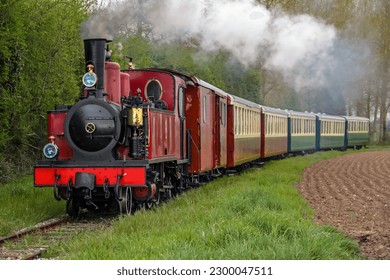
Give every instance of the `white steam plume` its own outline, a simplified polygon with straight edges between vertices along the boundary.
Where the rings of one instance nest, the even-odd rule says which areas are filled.
[[[163,42],[196,38],[202,51],[211,52],[221,49],[228,51],[244,65],[257,65],[260,60],[264,68],[280,73],[286,81],[296,90],[327,87],[330,83],[329,78],[337,72],[336,68],[341,65],[345,65],[336,54],[346,52],[337,50],[339,46],[336,29],[309,15],[290,16],[282,12],[273,13],[253,0],[150,0],[143,1],[133,0],[127,0],[114,5],[92,17],[85,23],[83,37],[111,37],[121,30],[135,27],[140,20],[148,23],[152,29],[152,37],[158,41]]]

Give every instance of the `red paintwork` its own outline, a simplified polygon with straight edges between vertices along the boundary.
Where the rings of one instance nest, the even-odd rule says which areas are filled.
[[[201,169],[202,171],[209,170],[213,169],[217,167],[217,150],[215,146],[216,141],[215,137],[217,136],[215,131],[214,126],[217,121],[214,114],[215,102],[215,94],[210,90],[199,86],[200,104],[200,116],[199,120],[200,126],[200,153]],[[204,101],[206,104],[206,121],[203,120],[203,111]]]
[[[155,183],[151,184],[147,187],[141,187],[133,188],[133,195],[135,199],[141,201],[145,201],[150,199],[154,197],[157,191],[157,187]]]
[[[120,73],[120,78],[121,84],[120,82],[121,88],[121,96],[128,97],[129,97],[130,93],[130,76],[126,73]]]
[[[67,111],[49,111],[47,117],[48,117],[47,121],[48,125],[48,137],[50,137],[54,136],[55,140],[54,141],[57,146],[58,146],[59,150],[59,154],[58,159],[61,160],[66,160],[71,158],[73,154],[72,149],[69,147],[67,142],[64,136],[64,123],[67,113]]]
[[[131,186],[135,185],[142,186],[146,185],[146,167],[63,167],[65,168],[57,167],[34,167],[34,186],[53,186],[55,182],[55,175],[62,175],[58,181],[57,186],[67,186],[70,179],[75,183],[75,176],[76,172],[86,172],[95,174],[96,178],[96,185],[103,185],[106,179],[108,179],[110,185],[115,185],[118,175],[127,173],[122,178],[119,185],[126,186]]]
[[[200,114],[200,108],[198,92],[198,87],[188,86],[186,92],[186,114],[185,112],[187,123],[187,129],[189,129],[191,137],[189,144],[191,148],[191,154],[189,155],[191,160],[189,167],[189,173],[199,173],[202,169],[200,161],[200,132],[201,134],[200,127],[200,120],[199,122]]]
[[[163,90],[161,100],[165,101],[167,105],[167,109],[165,110],[150,108],[149,111],[149,136],[148,159],[158,159],[171,158],[181,159],[181,155],[180,151],[182,141],[183,143],[183,156],[186,157],[186,139],[180,140],[180,119],[178,113],[177,94],[179,87],[186,87],[184,80],[176,76],[158,69],[153,70],[130,70],[126,71],[130,77],[130,85],[131,93],[133,96],[137,95],[137,91],[140,91],[140,94],[146,102],[145,88],[149,80],[154,79],[158,80],[161,84]],[[185,120],[183,130],[186,126]]]
[[[137,94],[138,89],[140,90],[140,94],[146,102],[145,88],[149,80],[154,79],[158,80],[162,86],[162,95],[161,99],[167,103],[167,109],[173,111],[175,108],[175,97],[177,98],[175,91],[177,87],[177,80],[171,74],[156,70],[157,71],[146,70],[148,71],[136,70],[129,70],[125,72],[128,73],[130,77],[130,89],[133,96]],[[182,81],[183,85],[185,83]]]
[[[228,145],[227,140],[228,138],[227,133],[228,129],[227,120],[227,115],[223,124],[220,119],[219,124],[220,128],[216,130],[220,132],[220,154],[218,166],[221,167],[226,167],[227,165],[227,161]],[[220,101],[215,105],[219,107],[217,108],[220,109],[220,105],[216,105],[219,103],[225,104],[225,108],[227,108],[227,98],[223,98],[219,97],[219,100]],[[221,113],[219,112],[215,115],[219,115],[220,117]]]
[[[120,98],[121,100],[121,86],[120,71],[120,67],[118,63],[112,62],[105,62],[105,74],[104,78],[105,82],[104,84],[104,88],[108,95],[106,98],[106,100],[119,104],[121,103]]]
[[[215,117],[213,113],[215,105],[215,96],[212,91],[202,87],[196,86],[191,86],[187,88],[186,95],[186,109],[187,127],[190,131],[193,142],[191,144],[191,164],[189,167],[189,173],[199,173],[211,170],[217,167],[217,163],[215,157],[214,136],[213,125],[215,122]],[[203,108],[204,98],[206,98],[206,120],[203,119]]]
[[[117,151],[119,155],[119,159],[123,160],[124,159],[129,159],[129,154],[130,148],[127,146],[120,145],[119,147],[118,145]]]
[[[149,139],[148,158],[151,159],[165,157],[176,157],[178,160],[180,157],[180,134],[179,132],[180,126],[177,118],[175,112],[164,111],[160,110],[156,110],[150,109],[149,114]]]
[[[227,94],[215,88],[208,88],[208,84],[203,83],[192,86],[188,86],[186,92],[186,111],[187,127],[190,131],[192,139],[191,143],[191,162],[189,169],[189,173],[200,173],[212,170],[218,167],[226,167],[227,161],[227,151],[228,147],[227,136],[227,125],[222,125],[220,115],[220,102],[227,105]],[[206,119],[204,119],[204,108],[206,115]],[[205,102],[206,107],[203,106]]]

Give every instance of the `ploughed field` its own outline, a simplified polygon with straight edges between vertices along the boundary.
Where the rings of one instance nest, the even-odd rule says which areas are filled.
[[[359,243],[363,256],[369,259],[390,259],[390,151],[373,151],[372,152],[354,153],[320,162],[306,168],[301,181],[298,185],[299,191],[309,202],[315,213],[314,218],[316,222],[333,226]]]

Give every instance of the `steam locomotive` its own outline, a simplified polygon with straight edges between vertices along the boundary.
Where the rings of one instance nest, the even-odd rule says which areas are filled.
[[[83,77],[84,89],[78,102],[73,105],[59,105],[47,113],[48,129],[48,143],[42,148],[45,159],[38,161],[34,168],[34,187],[53,187],[55,200],[66,200],[66,212],[75,218],[81,209],[85,209],[130,214],[137,208],[148,208],[183,191],[226,173],[233,173],[252,164],[272,157],[334,148],[361,147],[368,144],[368,119],[357,117],[338,117],[319,114],[288,111],[262,106],[226,92],[193,76],[167,69],[152,68],[120,70],[119,64],[109,61],[106,38],[84,40],[86,72]]]

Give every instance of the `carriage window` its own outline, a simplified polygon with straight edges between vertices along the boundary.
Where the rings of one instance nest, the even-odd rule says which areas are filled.
[[[162,91],[162,87],[161,83],[156,79],[154,78],[150,80],[149,80],[146,85],[145,88],[145,97],[149,100],[153,102],[161,99],[163,90]]]
[[[226,125],[227,117],[227,115],[226,104],[221,101],[220,104],[220,115],[221,123],[224,127]]]
[[[245,109],[244,112],[244,121],[245,119],[244,124],[244,134],[248,134],[248,110]]]
[[[309,120],[305,119],[304,122],[304,134],[307,134],[308,132],[308,126],[309,128],[308,124]]]
[[[185,89],[182,87],[179,88],[178,103],[178,109],[179,117],[183,118],[184,116],[184,93]]]
[[[237,107],[234,107],[234,131],[236,135],[237,133],[237,124],[238,120],[237,115]]]
[[[293,121],[293,130],[294,134],[297,134],[298,132],[298,119],[294,118]]]
[[[239,128],[239,134],[242,135],[243,133],[243,109],[241,108],[239,108],[239,125],[240,123]]]
[[[244,119],[244,113],[243,115],[244,110],[242,108],[238,108],[239,112],[240,112],[239,117],[240,115],[239,119],[240,117],[240,124],[238,132],[238,134],[242,135],[244,127],[244,123],[243,125]]]
[[[227,104],[223,103],[223,107],[224,117],[224,125],[228,124],[227,123]]]
[[[268,115],[264,115],[265,119],[266,127],[266,135],[269,135],[269,124]]]
[[[312,132],[313,134],[316,133],[316,120],[312,120]]]
[[[268,134],[271,135],[272,135],[273,126],[272,128],[273,121],[273,117],[271,115],[267,115],[268,123],[268,127],[269,125],[268,130]]]
[[[250,121],[251,125],[251,132],[250,132],[253,136],[255,128],[255,120],[254,113],[252,110],[250,114],[251,116],[251,123]]]
[[[221,101],[219,105],[220,105],[219,108],[220,112],[219,110],[220,118],[220,122],[223,127],[224,125],[224,117],[223,106],[223,102]]]
[[[203,122],[206,123],[207,110],[206,109],[206,102],[207,98],[205,95],[203,98]]]
[[[315,132],[315,122],[313,119],[311,122],[311,133],[314,134]]]
[[[243,126],[243,130],[242,134],[245,135],[247,132],[247,110],[245,109],[243,109],[243,120],[244,118]]]
[[[300,134],[301,134],[301,130],[302,122],[301,123],[302,120],[301,119],[297,119],[297,133]]]

